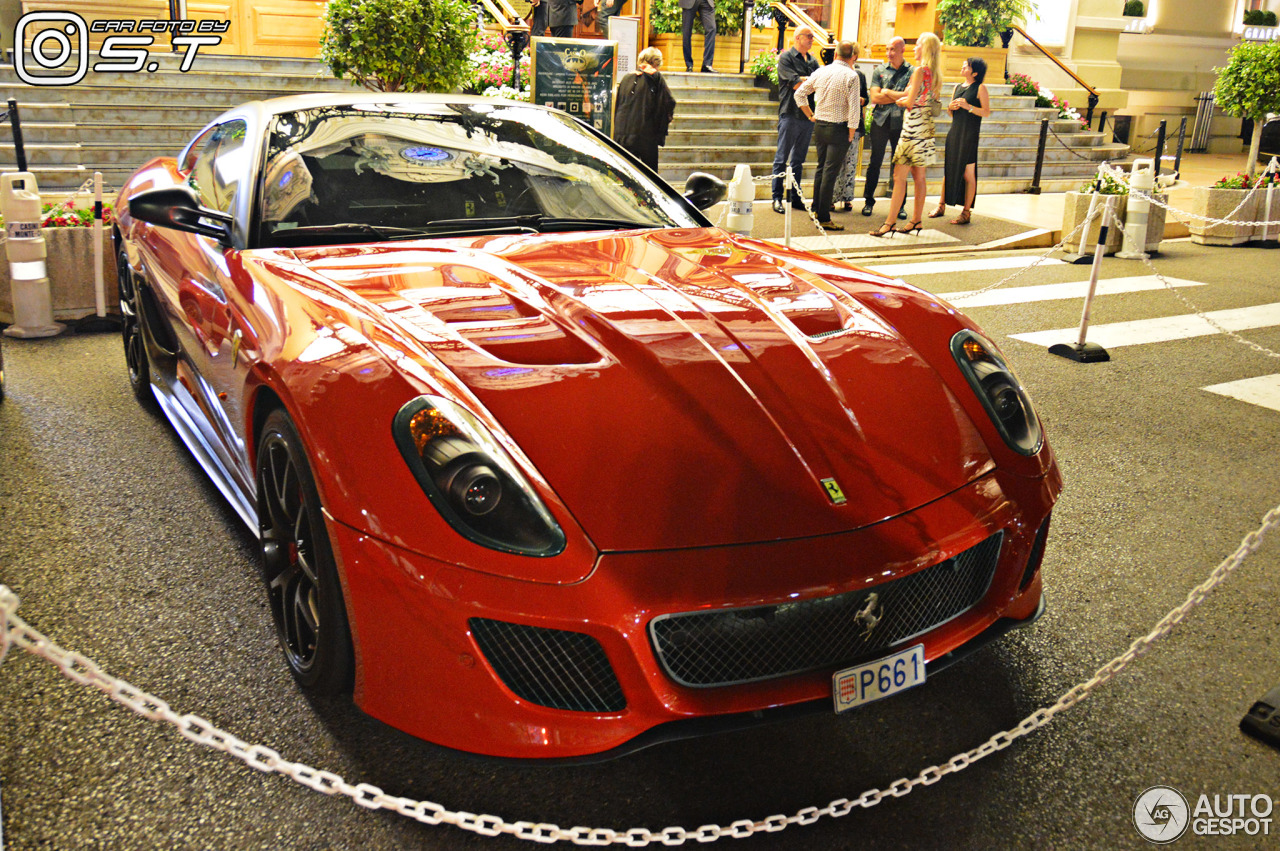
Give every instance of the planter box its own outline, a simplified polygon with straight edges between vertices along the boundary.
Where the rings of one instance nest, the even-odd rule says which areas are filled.
[[[941,60],[944,80],[959,81],[963,79],[960,69],[964,61],[972,57],[982,58],[987,64],[986,80],[996,82],[1003,82],[1007,62],[1008,50],[1000,47],[977,47],[955,46],[943,44],[941,54]],[[944,96],[944,103],[950,98]]]
[[[1221,219],[1226,218],[1245,198],[1249,191],[1243,190],[1196,187],[1192,189],[1191,212],[1203,216]],[[1213,225],[1193,218],[1189,225],[1193,242],[1211,245],[1238,245],[1251,241],[1254,237],[1254,226],[1229,223]],[[1246,222],[1258,220],[1259,198],[1266,198],[1260,191],[1230,218],[1234,221]]]
[[[778,102],[780,94],[780,86],[772,82],[768,76],[762,74],[755,76],[753,84],[754,88],[764,89],[768,91],[770,101]]]
[[[1072,233],[1087,217],[1092,195],[1073,191],[1066,193],[1063,217],[1063,238]],[[1100,230],[1102,218],[1100,214],[1095,220],[1082,234],[1078,234],[1064,246],[1064,251],[1075,254],[1085,253],[1080,250],[1082,239],[1087,252],[1092,252],[1096,246]],[[1123,234],[1121,227],[1110,227],[1108,233],[1104,253],[1108,255],[1116,253],[1121,246]],[[1125,196],[1118,196],[1116,212],[1123,223]],[[1109,196],[1099,196],[1098,205],[1104,204]],[[1163,218],[1161,218],[1161,234],[1163,226]]]
[[[47,253],[46,266],[51,292],[51,300],[54,320],[73,320],[96,314],[92,236],[92,228],[44,228],[41,233],[46,239]],[[117,277],[113,248],[109,228],[103,228],[103,270],[105,305],[108,314],[119,314]],[[12,323],[14,319],[9,264],[0,261],[0,321]]]

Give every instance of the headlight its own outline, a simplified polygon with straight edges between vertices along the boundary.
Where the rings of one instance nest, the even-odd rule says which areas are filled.
[[[1041,447],[1042,435],[1038,419],[1025,390],[992,343],[972,331],[965,330],[957,333],[951,340],[951,350],[963,373],[1006,443],[1017,452],[1026,455],[1034,455]]]
[[[430,501],[457,532],[480,545],[503,551],[539,556],[553,556],[564,550],[566,540],[563,532],[514,462],[483,424],[467,410],[446,399],[432,396],[420,396],[405,404],[394,418],[393,431],[397,445]]]

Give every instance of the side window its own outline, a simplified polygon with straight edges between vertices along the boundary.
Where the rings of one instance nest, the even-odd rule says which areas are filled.
[[[202,206],[228,213],[231,212],[245,165],[247,124],[242,120],[236,120],[215,127],[197,142],[204,141],[199,152],[194,145],[189,160],[193,162],[187,182],[198,192]]]

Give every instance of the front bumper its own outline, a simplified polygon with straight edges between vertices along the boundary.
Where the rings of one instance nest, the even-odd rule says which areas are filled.
[[[413,735],[456,749],[502,757],[569,758],[616,755],[661,741],[755,723],[831,704],[831,673],[859,659],[822,669],[734,685],[694,687],[677,683],[657,661],[649,627],[660,615],[782,605],[875,587],[927,569],[1002,533],[1003,539],[993,577],[982,598],[966,611],[909,642],[923,643],[931,674],[1018,622],[1033,620],[1043,603],[1039,570],[1028,571],[1036,534],[1046,521],[1061,484],[1057,477],[1028,479],[995,472],[947,497],[902,516],[855,532],[798,540],[689,550],[602,554],[585,580],[571,585],[541,584],[499,577],[404,550],[330,520],[357,652],[356,702],[365,712]],[[553,708],[515,694],[482,651],[472,628],[475,619],[587,636],[602,650],[624,698],[621,707],[604,712]]]

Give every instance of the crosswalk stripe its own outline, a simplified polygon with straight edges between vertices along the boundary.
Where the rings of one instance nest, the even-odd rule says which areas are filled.
[[[873,237],[864,232],[857,233],[831,232],[824,236],[812,236],[792,237],[791,242],[792,247],[816,253],[827,251],[882,248],[886,245],[885,239]],[[894,247],[909,249],[923,245],[957,244],[960,240],[940,231],[927,229],[907,237],[900,237]],[[767,240],[779,244],[784,244],[785,240],[780,237]]]
[[[1210,392],[1274,410],[1280,411],[1280,373],[1208,386],[1202,389]]]
[[[946,274],[990,270],[1004,270],[1031,267],[1039,257],[1031,256],[1007,256],[1005,257],[984,257],[956,260],[885,264],[866,266],[869,270],[892,277],[914,276],[933,274]],[[1041,267],[1068,265],[1063,260],[1049,259],[1039,263]]]
[[[975,291],[937,294],[959,307],[967,308],[982,306],[1006,305],[1078,298],[1083,298],[1087,293],[1088,281],[1063,283],[1016,288],[1001,288],[977,295]],[[1098,281],[1097,295],[1108,295],[1157,290],[1163,286],[1155,276],[1135,276]],[[1173,286],[1184,287],[1205,286],[1201,282],[1172,278],[1166,278]]]
[[[1087,340],[1108,349],[1126,346],[1169,341],[1220,333],[1207,320],[1196,314],[1188,314],[1160,318],[1098,325],[1088,328]],[[1240,331],[1280,325],[1280,302],[1252,307],[1209,312],[1205,314],[1227,330]],[[1078,338],[1078,327],[1010,335],[1014,339],[1046,347],[1059,343],[1072,343]]]

